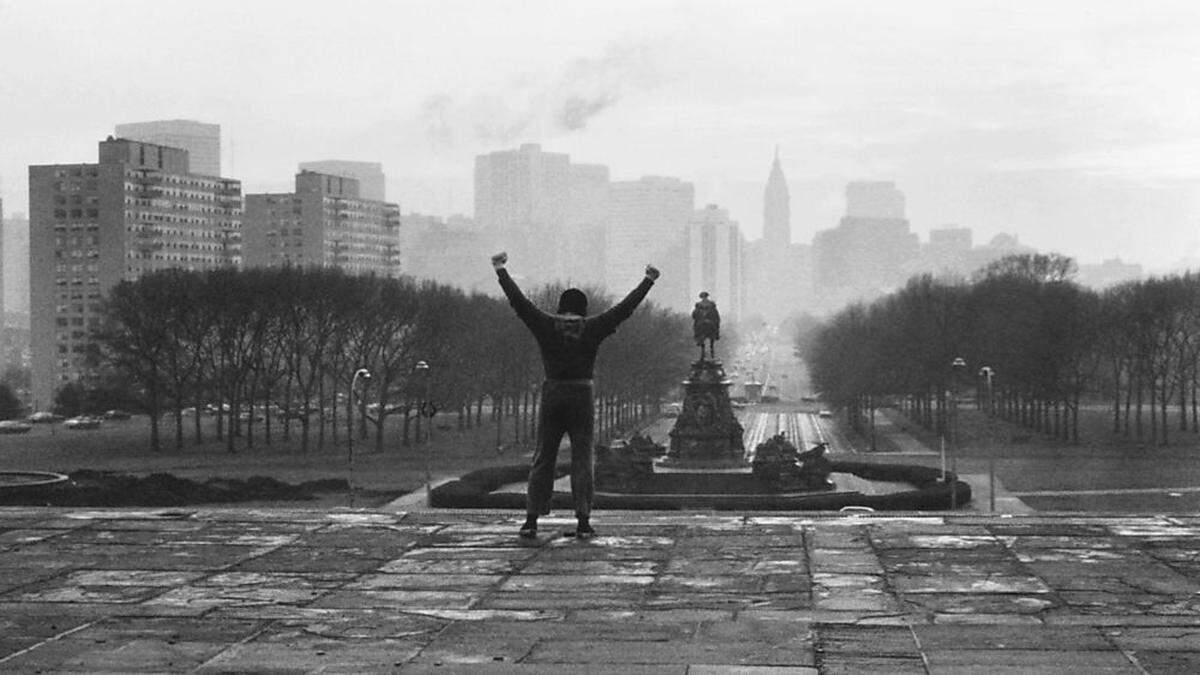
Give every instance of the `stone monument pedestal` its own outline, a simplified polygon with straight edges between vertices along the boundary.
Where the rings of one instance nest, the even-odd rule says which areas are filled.
[[[692,363],[690,375],[684,382],[684,395],[682,409],[671,432],[668,453],[660,464],[674,468],[748,468],[744,455],[743,430],[733,411],[728,391],[732,381],[727,380],[720,360],[702,359]]]

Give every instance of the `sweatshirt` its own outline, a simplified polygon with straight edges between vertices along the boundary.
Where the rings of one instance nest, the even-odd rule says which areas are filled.
[[[648,293],[654,282],[648,276],[618,304],[596,316],[586,317],[570,314],[551,314],[538,309],[523,294],[504,267],[496,271],[500,285],[517,315],[531,331],[539,346],[547,380],[587,380],[593,377],[594,364],[600,343],[615,331],[619,324],[628,318]]]

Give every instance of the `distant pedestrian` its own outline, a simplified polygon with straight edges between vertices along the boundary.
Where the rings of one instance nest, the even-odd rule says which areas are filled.
[[[517,315],[534,335],[540,350],[545,373],[539,414],[537,447],[532,460],[527,493],[527,517],[519,532],[522,538],[536,538],[538,516],[549,513],[559,445],[564,434],[569,436],[571,444],[571,488],[577,522],[576,530],[566,532],[568,536],[590,537],[595,534],[590,519],[594,490],[593,428],[594,424],[593,369],[599,346],[635,309],[645,297],[660,273],[655,267],[647,264],[642,282],[617,305],[594,317],[587,317],[588,298],[580,289],[570,288],[562,292],[556,313],[550,314],[535,307],[522,293],[505,268],[508,256],[502,252],[491,257],[500,285]]]

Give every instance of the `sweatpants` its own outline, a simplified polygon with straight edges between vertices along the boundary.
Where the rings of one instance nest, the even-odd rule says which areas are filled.
[[[589,517],[594,494],[594,412],[593,391],[590,383],[579,381],[549,381],[543,383],[538,429],[537,445],[530,469],[527,502],[527,513],[535,516],[549,513],[559,446],[564,434],[569,435],[571,447],[571,489],[577,517]]]

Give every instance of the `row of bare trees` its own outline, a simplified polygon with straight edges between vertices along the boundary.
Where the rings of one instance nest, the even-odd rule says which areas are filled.
[[[980,404],[1010,421],[1064,441],[1079,442],[1079,406],[1100,400],[1111,406],[1113,434],[1165,445],[1171,428],[1200,433],[1197,395],[1200,384],[1200,276],[1188,274],[1131,282],[1097,293],[1071,282],[1074,261],[1061,255],[1014,255],[990,264],[968,282],[915,277],[903,289],[874,302],[850,306],[797,342],[798,352],[809,362],[815,385],[836,405],[846,408],[853,424],[880,399],[900,400],[911,415],[928,428],[945,429],[950,402],[958,395],[974,392]],[[985,366],[994,374],[988,387]]]
[[[160,416],[174,416],[175,446],[183,446],[188,425],[197,443],[204,441],[199,412],[216,411],[218,434],[232,453],[239,438],[248,447],[299,434],[301,451],[336,445],[339,417],[347,435],[373,436],[376,451],[384,449],[384,424],[397,415],[403,420],[402,443],[408,444],[410,424],[420,424],[420,410],[456,416],[459,428],[478,427],[487,414],[497,425],[497,445],[506,442],[501,430],[511,428],[514,442],[525,443],[532,437],[542,371],[536,345],[505,301],[432,283],[346,274],[336,269],[286,268],[197,272],[169,269],[116,285],[105,302],[103,327],[96,333],[93,382],[122,383],[151,417],[151,446],[161,448]],[[600,434],[631,423],[669,391],[686,370],[690,349],[685,317],[646,305],[640,308],[605,345],[597,370]],[[558,291],[549,287],[533,295],[534,302],[545,307]],[[592,306],[602,310],[611,300],[593,292]],[[353,378],[360,368],[368,369],[370,378]],[[348,428],[352,417],[360,421],[357,430]],[[425,370],[413,368],[419,360],[430,366]]]

